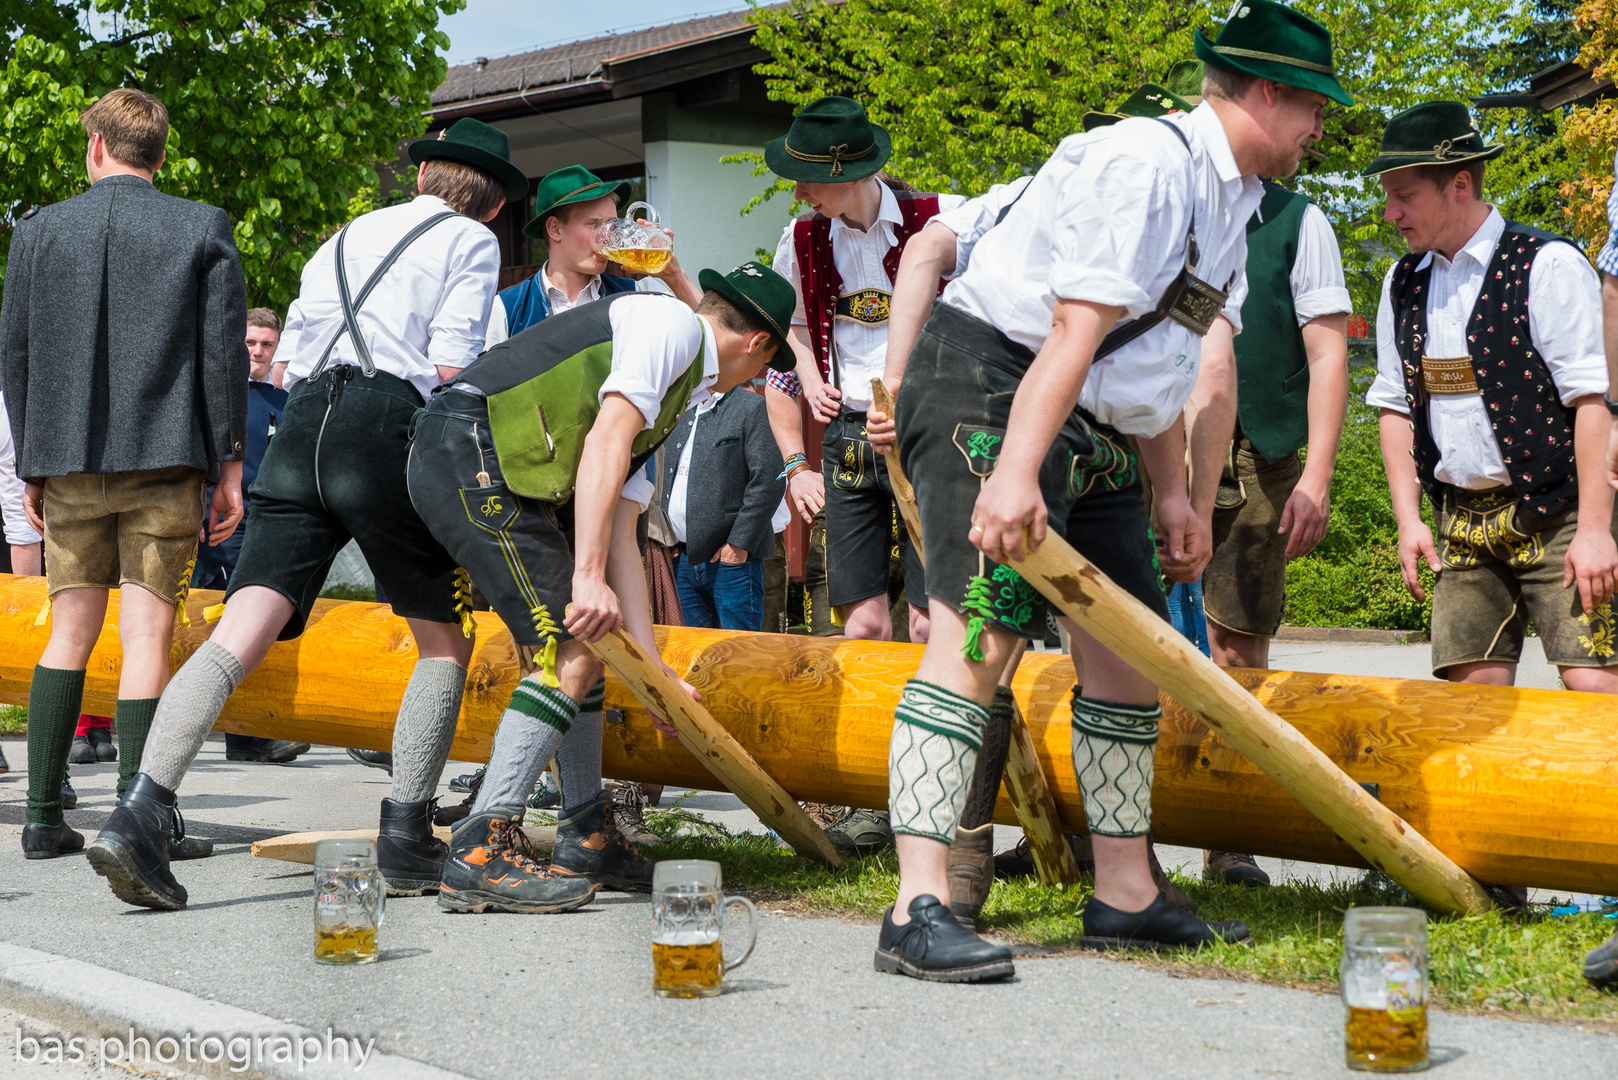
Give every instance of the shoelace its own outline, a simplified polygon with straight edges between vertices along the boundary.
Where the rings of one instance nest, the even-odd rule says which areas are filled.
[[[507,821],[500,824],[502,830],[501,845],[509,860],[525,870],[542,873],[546,870],[541,864],[541,859],[517,821]]]
[[[611,801],[614,811],[629,827],[644,831],[648,831],[644,818],[644,797],[638,784],[620,782],[615,785]]]
[[[170,838],[177,843],[184,840],[186,835],[184,822],[181,813],[176,805],[172,810]]]

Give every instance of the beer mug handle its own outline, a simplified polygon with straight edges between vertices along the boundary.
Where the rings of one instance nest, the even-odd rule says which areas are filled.
[[[638,216],[648,221],[654,226],[660,224],[660,217],[657,211],[650,203],[643,201],[636,201],[624,210],[622,216],[623,220],[631,224],[637,224],[637,215],[633,212],[638,208],[645,208],[647,213]]]
[[[374,904],[376,925],[380,928],[385,918],[385,911],[387,892],[387,882],[380,868],[375,868],[371,871],[372,883],[371,893],[376,897]]]
[[[748,898],[737,896],[726,896],[723,900],[723,907],[728,908],[733,905],[740,905],[746,908],[749,920],[749,939],[747,948],[739,960],[725,964],[724,972],[726,974],[745,963],[755,949],[758,920],[755,907]]]

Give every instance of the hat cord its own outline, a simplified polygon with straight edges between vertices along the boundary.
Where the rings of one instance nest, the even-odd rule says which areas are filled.
[[[784,145],[790,156],[802,161],[814,163],[831,163],[830,176],[836,177],[843,173],[843,159],[853,161],[868,156],[877,147],[874,142],[864,149],[856,152],[849,152],[846,143],[828,147],[829,154],[822,155],[803,153],[792,147],[788,141]]]

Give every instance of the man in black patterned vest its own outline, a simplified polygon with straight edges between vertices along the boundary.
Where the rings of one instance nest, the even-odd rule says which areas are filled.
[[[1423,560],[1435,574],[1431,663],[1435,675],[1454,681],[1511,685],[1531,619],[1545,654],[1570,690],[1618,693],[1618,628],[1611,604],[1618,559],[1613,533],[1613,491],[1606,485],[1605,452],[1609,428],[1598,278],[1580,249],[1559,237],[1506,220],[1481,197],[1485,162],[1504,148],[1485,145],[1462,103],[1430,101],[1393,117],[1367,175],[1379,176],[1387,197],[1385,218],[1397,226],[1411,250],[1386,277],[1377,323],[1378,373],[1367,402],[1380,409],[1382,451],[1398,525],[1402,573],[1412,596],[1424,598],[1418,571]],[[1437,538],[1420,517],[1423,490],[1433,504]]]

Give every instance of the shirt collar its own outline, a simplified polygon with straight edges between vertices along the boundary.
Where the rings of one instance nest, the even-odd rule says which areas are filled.
[[[1226,183],[1244,179],[1234,159],[1227,135],[1216,113],[1206,100],[1185,117],[1184,126],[1198,136],[1219,181]],[[1251,178],[1261,186],[1261,181]]]
[[[706,316],[696,315],[703,330],[703,349],[702,353],[703,375],[698,385],[700,390],[711,393],[711,387],[716,381],[719,374],[716,339],[712,325]]]
[[[1491,205],[1489,214],[1481,226],[1458,252],[1456,260],[1449,261],[1446,265],[1453,266],[1463,254],[1471,259],[1479,267],[1487,267],[1504,230],[1504,220],[1497,208]],[[1415,268],[1419,271],[1431,265],[1435,257],[1443,258],[1440,253],[1429,250]]]
[[[540,273],[541,285],[547,298],[560,298],[564,304],[568,302],[565,292],[559,287],[553,284],[548,275],[548,260],[541,268]],[[573,301],[572,307],[598,299],[601,282],[599,276],[592,278],[588,284],[582,289],[577,300]]]
[[[878,214],[870,228],[865,231],[868,236],[886,224],[883,234],[891,239],[894,234],[894,228],[903,223],[903,216],[893,191],[885,184],[878,181],[881,194]],[[839,216],[833,220],[833,230],[855,231]]]

